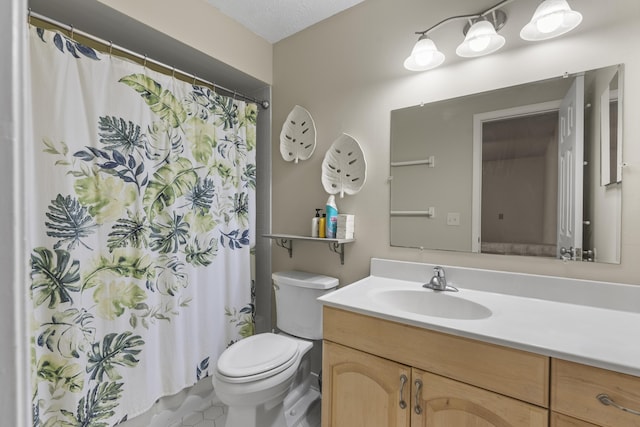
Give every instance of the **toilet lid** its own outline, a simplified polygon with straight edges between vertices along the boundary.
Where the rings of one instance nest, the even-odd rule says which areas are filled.
[[[234,378],[243,378],[250,377],[254,380],[277,374],[290,366],[294,362],[298,352],[298,345],[295,339],[270,333],[261,333],[244,339],[235,343],[222,353],[217,364],[218,372],[227,377]]]

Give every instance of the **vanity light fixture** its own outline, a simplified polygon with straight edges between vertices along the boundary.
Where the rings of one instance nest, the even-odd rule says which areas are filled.
[[[489,54],[494,52],[501,48],[505,43],[505,38],[496,32],[503,26],[506,21],[506,14],[499,10],[494,10],[488,15],[470,21],[465,28],[464,32],[466,36],[464,41],[460,44],[456,50],[456,54],[461,57],[475,57]]]
[[[456,55],[463,57],[477,57],[492,53],[500,49],[505,43],[505,38],[497,33],[504,25],[507,19],[506,13],[499,8],[514,0],[503,0],[490,8],[477,14],[455,16],[444,19],[426,30],[415,32],[419,37],[410,55],[404,62],[404,68],[413,71],[424,71],[432,69],[444,63],[445,55],[438,50],[433,40],[428,37],[430,33],[444,24],[456,20],[466,19],[468,22],[463,31],[466,39],[456,48]],[[546,40],[564,34],[577,26],[582,21],[582,15],[570,8],[566,0],[543,0],[536,10],[531,20],[522,30],[520,34],[522,39],[530,41]]]
[[[404,62],[404,67],[409,70],[414,71],[425,71],[436,67],[444,63],[445,55],[438,50],[435,44],[425,33],[421,35],[412,50],[411,54]]]
[[[520,35],[522,39],[529,41],[538,41],[545,40],[562,35],[570,31],[579,25],[582,20],[582,15],[578,12],[572,10],[566,0],[544,0],[537,8],[530,22],[521,30]]]

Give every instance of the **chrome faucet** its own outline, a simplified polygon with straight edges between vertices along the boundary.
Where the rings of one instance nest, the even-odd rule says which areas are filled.
[[[433,268],[434,274],[428,283],[425,283],[422,287],[432,289],[438,291],[453,291],[457,293],[458,289],[454,287],[447,284],[445,272],[443,267],[437,266]]]

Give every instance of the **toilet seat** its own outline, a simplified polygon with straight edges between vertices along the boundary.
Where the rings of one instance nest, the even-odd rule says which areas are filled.
[[[299,352],[298,343],[292,338],[271,333],[261,333],[244,339],[235,343],[222,353],[217,363],[217,374],[223,376],[226,381],[234,383],[244,383],[258,380],[273,376],[283,371],[296,362]]]

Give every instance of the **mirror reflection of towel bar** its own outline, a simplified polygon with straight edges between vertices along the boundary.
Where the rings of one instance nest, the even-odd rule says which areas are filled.
[[[422,211],[392,211],[390,212],[391,216],[423,216],[428,217],[430,218],[435,217],[435,208],[432,207],[428,209],[430,210]]]
[[[428,166],[429,167],[435,167],[435,158],[434,156],[430,156],[429,158],[422,160],[403,161],[393,162],[390,163],[391,167],[406,166],[420,165],[424,164]]]

